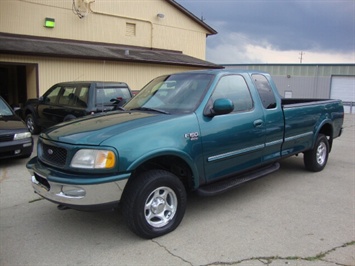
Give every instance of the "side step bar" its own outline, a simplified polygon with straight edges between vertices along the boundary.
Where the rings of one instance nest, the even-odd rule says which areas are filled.
[[[276,171],[280,168],[280,163],[275,163],[252,171],[239,176],[233,176],[229,178],[210,184],[201,187],[197,189],[196,193],[201,196],[213,196],[217,195],[241,185],[248,182],[253,181]]]

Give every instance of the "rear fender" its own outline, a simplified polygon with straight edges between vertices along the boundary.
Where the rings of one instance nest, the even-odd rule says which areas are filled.
[[[328,137],[329,147],[330,148],[329,152],[331,151],[333,139],[333,125],[332,120],[328,119],[324,120],[323,120],[319,126],[318,125],[317,130],[314,135],[312,141],[312,149],[314,148],[316,141],[319,135],[319,134],[323,134]]]

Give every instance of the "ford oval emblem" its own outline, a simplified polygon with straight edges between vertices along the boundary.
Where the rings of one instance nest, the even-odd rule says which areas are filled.
[[[48,149],[47,151],[49,155],[52,155],[53,154],[53,150],[52,149]]]

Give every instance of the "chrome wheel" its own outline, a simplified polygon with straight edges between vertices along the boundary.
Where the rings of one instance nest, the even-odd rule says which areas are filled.
[[[33,132],[34,130],[34,122],[31,116],[28,116],[26,121],[27,127],[30,132]]]
[[[179,178],[173,174],[164,170],[157,169],[147,170],[139,173],[130,180],[126,186],[121,201],[121,209],[124,217],[130,229],[139,236],[148,239],[161,236],[170,232],[176,229],[183,218],[185,212],[187,199],[185,187]]]
[[[320,142],[318,148],[317,146],[316,159],[319,165],[323,165],[326,160],[327,156],[327,148],[325,143],[324,142]]]
[[[329,147],[329,142],[326,136],[322,134],[319,134],[313,149],[304,152],[304,162],[306,169],[314,172],[318,172],[322,170],[326,166],[329,154],[330,146]]]
[[[32,134],[36,134],[40,132],[40,128],[35,122],[35,120],[32,114],[28,114],[25,119],[25,122],[28,129],[31,133]]]
[[[152,192],[147,199],[145,205],[144,210],[145,218],[148,224],[155,228],[159,228],[164,226],[168,224],[174,217],[176,213],[178,202],[177,196],[173,190],[167,187],[159,187]]]

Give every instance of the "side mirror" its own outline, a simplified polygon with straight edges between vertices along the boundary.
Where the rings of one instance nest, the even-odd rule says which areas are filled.
[[[222,115],[230,113],[234,110],[234,106],[233,102],[229,99],[225,98],[219,98],[221,99],[217,99],[213,102],[213,106],[210,110],[206,110],[205,115],[211,117],[218,115]]]

